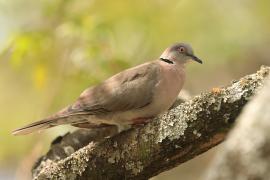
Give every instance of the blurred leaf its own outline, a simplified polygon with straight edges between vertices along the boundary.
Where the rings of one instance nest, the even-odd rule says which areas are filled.
[[[21,36],[17,36],[13,41],[13,48],[12,46],[13,52],[11,58],[11,65],[16,68],[20,67],[22,65],[24,57],[28,51],[31,45],[31,38],[27,37],[29,36],[22,35]]]
[[[45,66],[39,65],[39,66],[35,68],[33,75],[33,81],[36,88],[41,89],[46,85],[47,77],[47,70]]]

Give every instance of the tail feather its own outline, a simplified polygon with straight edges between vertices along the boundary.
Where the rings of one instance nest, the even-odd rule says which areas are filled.
[[[59,125],[69,123],[64,120],[64,119],[68,119],[65,117],[59,117],[55,118],[54,116],[54,118],[50,118],[35,122],[18,129],[17,129],[13,131],[12,132],[13,135],[24,135],[29,134],[33,132],[42,130],[53,127]]]

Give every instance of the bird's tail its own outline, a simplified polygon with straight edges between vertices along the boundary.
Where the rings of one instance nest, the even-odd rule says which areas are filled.
[[[44,119],[40,121],[35,122],[18,129],[17,129],[13,131],[12,132],[13,135],[24,135],[29,134],[33,132],[42,130],[53,127],[59,125],[71,123],[68,121],[68,117],[52,117],[50,118]]]

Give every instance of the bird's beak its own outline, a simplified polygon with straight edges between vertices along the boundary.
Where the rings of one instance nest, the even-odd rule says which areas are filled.
[[[192,60],[196,61],[201,64],[203,63],[202,60],[197,57],[193,55],[188,55]]]

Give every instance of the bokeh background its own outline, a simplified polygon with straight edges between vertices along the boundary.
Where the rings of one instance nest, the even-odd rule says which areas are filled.
[[[30,169],[33,162],[43,153],[47,152],[50,142],[58,135],[63,134],[72,129],[68,126],[57,127],[37,134],[19,137],[15,137],[10,134],[12,130],[25,124],[43,118],[70,103],[87,87],[93,85],[126,68],[157,58],[168,45],[180,41],[189,42],[193,47],[197,56],[204,60],[204,65],[193,63],[187,67],[187,81],[184,88],[194,95],[212,88],[228,84],[232,80],[256,71],[262,64],[270,65],[269,51],[270,45],[270,0],[237,0],[206,0],[202,1],[190,0],[116,0],[112,1],[102,0],[0,0],[0,179],[30,179]],[[159,180],[166,179],[184,179],[189,180],[198,179],[202,176],[216,151],[212,150],[170,171],[164,173],[154,178]]]

